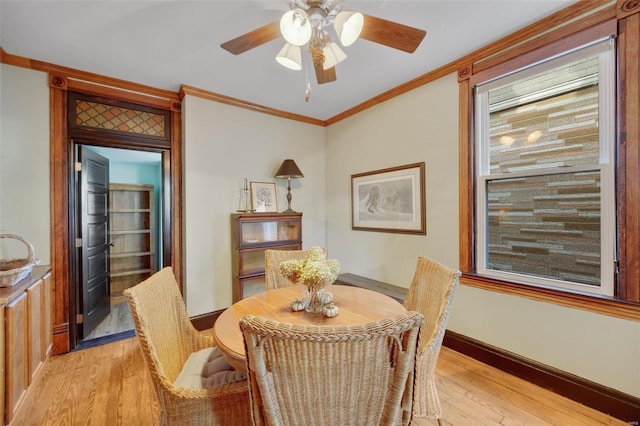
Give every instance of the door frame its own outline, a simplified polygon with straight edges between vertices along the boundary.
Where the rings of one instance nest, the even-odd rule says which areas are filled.
[[[55,72],[49,74],[51,143],[50,161],[51,187],[51,267],[53,279],[54,297],[53,354],[66,353],[75,347],[77,341],[76,300],[76,280],[75,215],[76,195],[74,169],[75,154],[73,148],[77,140],[71,137],[68,109],[69,91],[74,92],[166,111],[170,120],[168,143],[162,150],[163,190],[163,200],[170,200],[162,204],[163,224],[163,265],[172,267],[182,293],[184,294],[183,280],[182,231],[182,130],[181,101],[177,93],[162,90],[87,73],[78,76],[76,71],[73,76]],[[93,144],[118,148],[127,148],[159,150],[153,141],[136,140],[114,143],[90,131],[81,138],[84,144]]]

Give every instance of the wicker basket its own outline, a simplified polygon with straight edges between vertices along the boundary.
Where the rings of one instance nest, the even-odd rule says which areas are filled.
[[[38,262],[38,261],[34,256],[34,250],[32,245],[22,237],[12,234],[0,234],[0,238],[11,238],[16,239],[22,242],[27,246],[28,252],[27,258],[13,259],[0,259],[0,287],[7,287],[12,286],[27,276]]]

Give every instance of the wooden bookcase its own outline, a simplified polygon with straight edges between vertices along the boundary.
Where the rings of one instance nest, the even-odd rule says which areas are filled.
[[[133,286],[147,278],[157,270],[156,263],[156,240],[154,190],[154,185],[110,183],[109,192],[109,232],[111,244],[110,253],[110,269],[111,303],[124,302],[123,290]]]
[[[259,213],[255,214],[231,214],[232,238],[232,252],[233,298],[234,302],[265,290],[265,264],[264,253],[266,249],[297,250],[302,249],[302,213]]]

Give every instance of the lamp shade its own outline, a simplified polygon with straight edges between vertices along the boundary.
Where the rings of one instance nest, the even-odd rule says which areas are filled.
[[[348,57],[340,48],[335,42],[331,42],[331,43],[324,47],[323,52],[325,59],[323,66],[324,70],[330,69]]]
[[[278,170],[274,176],[276,178],[299,178],[304,177],[303,173],[300,170],[293,159],[285,159]]]
[[[349,46],[357,40],[362,30],[364,23],[364,17],[362,13],[349,11],[340,11],[337,15],[334,21],[334,27],[340,41],[343,46]]]
[[[301,61],[301,50],[299,46],[293,45],[287,42],[284,46],[276,56],[276,61],[285,67],[294,70],[301,70],[302,66]]]
[[[305,11],[301,9],[294,9],[285,13],[280,20],[280,30],[282,35],[287,42],[293,45],[300,46],[305,44],[311,39],[312,29],[308,17]]]

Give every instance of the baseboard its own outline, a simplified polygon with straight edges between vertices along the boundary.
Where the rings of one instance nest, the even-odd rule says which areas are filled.
[[[537,362],[513,353],[451,331],[447,330],[444,338],[443,345],[451,349],[506,372],[597,410],[632,424],[637,424],[640,420],[640,399],[605,386]]]

